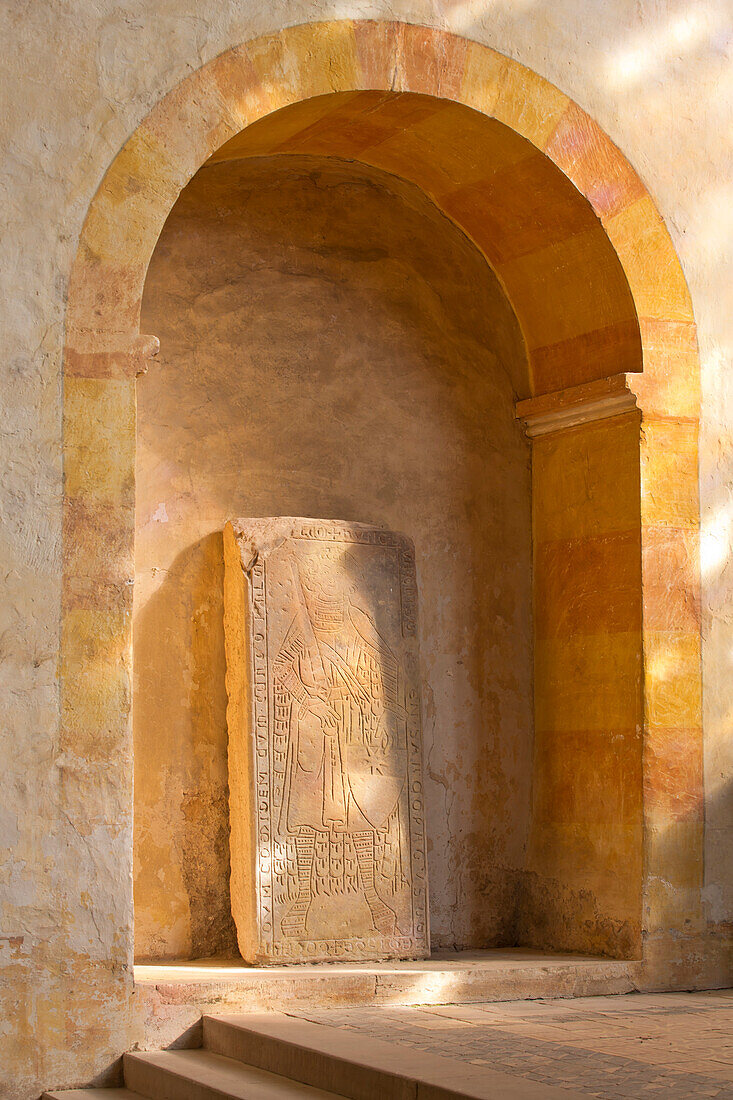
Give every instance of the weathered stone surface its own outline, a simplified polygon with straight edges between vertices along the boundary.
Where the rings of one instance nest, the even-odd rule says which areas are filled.
[[[413,544],[407,537],[367,525],[321,520],[278,518],[234,520],[225,529],[225,631],[227,656],[232,906],[242,956],[251,962],[421,957],[429,953],[417,620],[417,587]]]

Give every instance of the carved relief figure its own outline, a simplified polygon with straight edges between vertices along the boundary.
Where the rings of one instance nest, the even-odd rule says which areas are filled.
[[[400,935],[395,913],[376,890],[385,855],[385,837],[396,812],[407,774],[406,720],[404,671],[369,612],[358,601],[358,569],[351,555],[335,547],[322,550],[317,557],[290,558],[293,603],[296,610],[273,665],[273,674],[278,732],[285,745],[278,828],[281,837],[294,838],[297,876],[293,900],[281,920],[281,934],[290,937],[306,937],[315,881],[314,866],[317,842],[348,844],[355,855],[357,884],[367,902],[375,930],[384,935]]]
[[[224,530],[230,810],[231,899],[240,950],[246,961],[264,965],[345,959],[417,958],[429,955],[415,548],[406,536],[365,524],[294,517],[233,519]]]

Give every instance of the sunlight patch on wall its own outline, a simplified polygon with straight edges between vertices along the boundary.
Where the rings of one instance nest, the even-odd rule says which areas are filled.
[[[713,41],[720,46],[720,37],[726,30],[731,31],[728,4],[720,3],[680,7],[671,17],[666,26],[649,27],[641,34],[637,35],[608,60],[608,75],[612,83],[618,87],[637,85],[643,78],[651,78],[665,69],[677,59],[699,48],[703,43]]]

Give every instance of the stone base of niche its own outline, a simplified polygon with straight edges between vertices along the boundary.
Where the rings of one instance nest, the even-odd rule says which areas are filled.
[[[436,952],[427,960],[377,963],[359,962],[269,967],[247,967],[239,960],[174,961],[158,964],[135,965],[136,1000],[144,1033],[144,1049],[160,1049],[172,1046],[197,1046],[202,1014],[274,1011],[300,1011],[308,1008],[432,1004],[465,1004],[494,1001],[574,997],[627,993],[636,989],[640,962],[576,955],[550,954],[526,949],[499,949],[482,951]]]

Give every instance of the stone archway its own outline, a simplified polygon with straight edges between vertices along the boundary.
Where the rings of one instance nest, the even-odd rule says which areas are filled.
[[[127,870],[85,904],[103,907],[114,933],[106,945],[111,992],[125,999],[132,949],[129,875],[132,757],[130,726],[131,613],[134,524],[135,380],[156,342],[138,334],[140,304],[147,266],[163,223],[181,189],[209,157],[257,120],[283,107],[335,93],[402,91],[463,104],[532,145],[572,183],[599,220],[569,232],[554,246],[570,248],[563,270],[575,270],[582,257],[618,257],[624,278],[613,297],[614,309],[627,296],[625,309],[559,334],[551,330],[559,305],[543,309],[542,280],[532,283],[540,249],[512,276],[493,258],[528,340],[532,373],[518,413],[543,442],[535,476],[535,500],[560,497],[571,524],[560,530],[547,518],[550,542],[572,548],[591,588],[615,584],[618,545],[606,536],[637,530],[625,543],[628,560],[640,559],[627,622],[606,624],[591,662],[581,663],[589,645],[554,646],[553,638],[587,638],[577,623],[598,611],[548,553],[535,558],[535,585],[548,627],[547,644],[538,648],[538,707],[553,715],[585,704],[554,692],[572,668],[598,690],[593,672],[624,660],[637,736],[640,878],[639,923],[626,948],[634,954],[642,934],[650,981],[676,963],[670,982],[685,980],[700,925],[699,892],[702,867],[702,785],[697,470],[698,365],[692,309],[681,269],[662,220],[637,174],[596,124],[554,86],[490,49],[439,31],[402,24],[343,21],[294,27],[227,52],[182,83],[158,104],[112,163],[89,209],[70,283],[64,385],[64,567],[62,659],[62,743],[77,761],[74,781],[85,789],[88,824],[109,836],[110,862]],[[595,523],[610,503],[598,487],[618,453],[617,440],[574,450],[543,431],[570,424],[602,424],[623,420],[626,486],[621,526]],[[572,719],[560,747],[551,727],[536,749],[555,764],[575,744],[546,797],[551,806],[561,779],[569,802],[577,802],[587,778],[577,767],[587,750],[586,727]],[[537,867],[549,861],[558,870],[574,856],[565,841],[576,823],[552,822],[552,844],[537,844]],[[589,282],[587,270],[565,289],[565,305],[577,294],[592,310],[594,288],[604,284]],[[596,476],[581,481],[595,515],[580,507],[575,477],[595,462]],[[469,202],[459,224],[481,244],[476,209]],[[625,634],[631,643],[623,659],[608,641],[612,634]],[[583,920],[583,891],[566,900],[574,919]],[[552,943],[566,918],[562,909],[546,938]],[[538,882],[537,905],[552,903],[545,884]],[[638,420],[642,416],[640,463]]]

